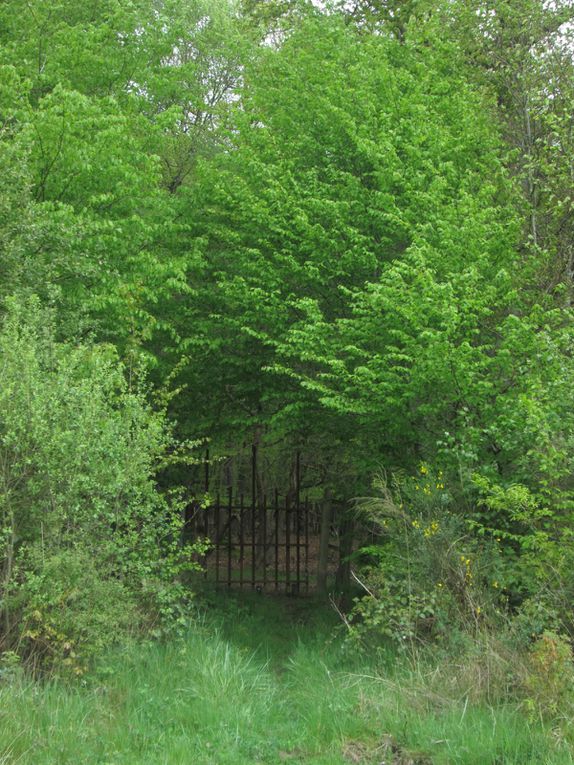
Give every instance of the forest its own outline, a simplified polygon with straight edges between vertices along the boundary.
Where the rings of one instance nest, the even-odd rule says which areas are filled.
[[[346,765],[563,765],[574,759],[574,4],[563,0],[0,0],[0,765],[62,765]]]

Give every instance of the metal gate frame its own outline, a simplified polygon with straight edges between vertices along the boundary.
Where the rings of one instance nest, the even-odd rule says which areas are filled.
[[[185,534],[188,538],[206,538],[210,540],[210,548],[200,562],[204,568],[204,577],[219,586],[249,588],[260,591],[286,592],[290,594],[308,594],[310,589],[309,552],[309,500],[300,498],[300,453],[296,455],[295,497],[291,499],[275,490],[270,503],[265,495],[258,500],[256,496],[256,448],[252,447],[251,496],[247,498],[229,486],[223,499],[219,493],[205,506],[196,500],[186,509]],[[209,452],[205,460],[205,492],[208,497],[209,479]]]

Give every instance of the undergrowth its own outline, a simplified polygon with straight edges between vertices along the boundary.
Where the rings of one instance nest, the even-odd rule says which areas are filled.
[[[412,662],[407,655],[380,657],[377,665],[347,655],[343,641],[333,637],[332,613],[309,600],[256,598],[225,599],[217,615],[199,621],[185,638],[164,644],[134,645],[110,652],[93,673],[79,681],[31,682],[20,671],[16,663],[5,662],[0,687],[0,764],[41,765],[89,763],[105,765],[271,765],[282,762],[333,765],[348,763],[475,764],[558,765],[574,762],[568,743],[514,703],[489,704],[481,697],[474,698],[462,681],[449,687],[447,671],[424,661]]]

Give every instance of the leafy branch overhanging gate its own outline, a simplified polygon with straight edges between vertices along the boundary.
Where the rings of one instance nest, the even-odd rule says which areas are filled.
[[[196,500],[186,510],[186,535],[190,538],[207,538],[210,542],[210,548],[201,562],[204,568],[205,577],[219,586],[249,588],[263,592],[285,592],[291,594],[306,594],[314,587],[314,552],[318,545],[319,533],[317,520],[308,498],[301,498],[301,470],[300,455],[296,454],[295,484],[292,492],[280,494],[276,488],[270,496],[256,494],[256,451],[253,447],[251,459],[251,489],[249,497],[230,486],[209,497],[209,455],[205,461],[205,494],[207,501]]]

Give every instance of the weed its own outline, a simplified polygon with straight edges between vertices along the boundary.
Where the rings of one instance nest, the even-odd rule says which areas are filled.
[[[405,655],[385,669],[364,658],[350,662],[339,641],[330,639],[333,619],[329,611],[301,600],[287,607],[285,601],[268,598],[228,599],[222,613],[202,620],[182,639],[163,644],[132,645],[108,654],[95,672],[74,683],[58,680],[41,685],[27,681],[20,673],[8,674],[0,685],[0,763],[24,765],[103,765],[278,765],[283,762],[310,765],[347,765],[351,763],[421,763],[479,765],[497,762],[506,765],[571,765],[574,761],[565,741],[553,737],[539,720],[529,719],[516,704],[485,700],[481,693],[472,694],[471,673],[458,672],[457,682],[447,682],[455,667],[433,666],[428,658],[412,664]]]

